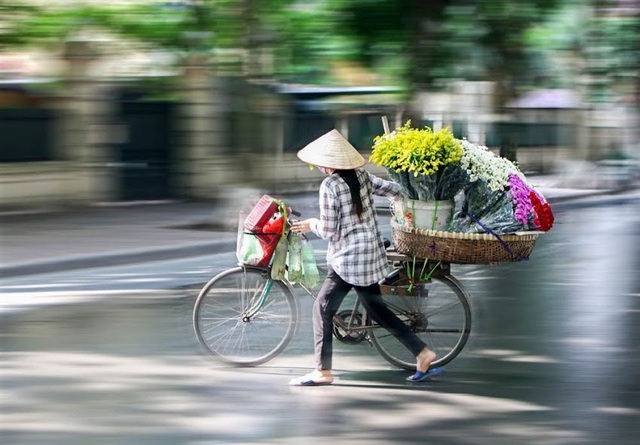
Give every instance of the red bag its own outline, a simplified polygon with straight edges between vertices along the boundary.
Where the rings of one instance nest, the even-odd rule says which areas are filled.
[[[263,251],[263,257],[256,266],[265,267],[269,265],[278,243],[282,236],[278,234],[266,234],[257,234],[258,240]]]
[[[263,233],[274,234],[282,234],[284,226],[284,218],[280,212],[278,212],[271,217],[266,223],[262,229]]]

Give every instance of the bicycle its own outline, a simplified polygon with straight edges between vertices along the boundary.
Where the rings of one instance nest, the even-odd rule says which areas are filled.
[[[286,280],[272,281],[270,266],[260,267],[240,264],[215,275],[200,291],[193,309],[193,326],[198,341],[209,354],[228,364],[247,367],[261,365],[274,358],[286,348],[295,333],[299,317],[299,309],[295,294],[295,284]],[[387,260],[392,270],[381,283],[382,295],[390,309],[438,355],[431,367],[440,367],[449,363],[462,351],[470,334],[471,324],[471,310],[467,294],[460,282],[452,276],[449,263],[429,261],[422,265],[430,271],[429,280],[410,289],[403,285],[405,267],[409,259],[387,247]],[[370,343],[389,363],[400,368],[415,371],[415,357],[394,337],[370,318],[357,296],[352,308],[338,311],[334,317],[333,337],[346,344]],[[296,284],[313,299],[317,298],[314,290],[301,283]],[[321,274],[327,270],[320,266]]]

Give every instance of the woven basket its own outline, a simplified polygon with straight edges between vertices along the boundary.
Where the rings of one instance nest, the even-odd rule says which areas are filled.
[[[394,242],[397,252],[408,256],[461,264],[487,264],[499,262],[505,262],[520,261],[528,259],[535,245],[540,232],[527,232],[522,234],[500,235],[500,239],[490,234],[479,234],[450,232],[408,228],[400,225],[392,219],[391,223]]]

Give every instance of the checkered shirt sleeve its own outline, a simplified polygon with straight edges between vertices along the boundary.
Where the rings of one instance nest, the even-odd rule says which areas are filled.
[[[394,198],[400,196],[400,186],[396,183],[379,178],[362,169],[356,169],[359,182],[363,211],[361,220],[357,217],[348,186],[344,180],[336,174],[329,175],[321,185],[319,194],[320,210],[320,219],[312,221],[311,228],[314,233],[323,239],[328,240],[327,261],[341,278],[352,285],[365,286],[378,282],[389,273],[383,241],[378,225],[372,194]]]

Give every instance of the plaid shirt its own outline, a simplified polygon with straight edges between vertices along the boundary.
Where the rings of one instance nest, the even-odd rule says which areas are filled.
[[[362,169],[355,169],[361,186],[360,191],[363,208],[362,217],[359,221],[353,205],[349,188],[345,181],[336,174],[331,174],[322,182],[319,193],[320,197],[320,219],[313,219],[310,225],[313,232],[323,239],[328,240],[327,262],[344,281],[356,286],[367,286],[378,282],[388,274],[388,268],[383,240],[379,229],[372,194],[390,197],[400,196],[400,186],[396,183],[381,179]]]

